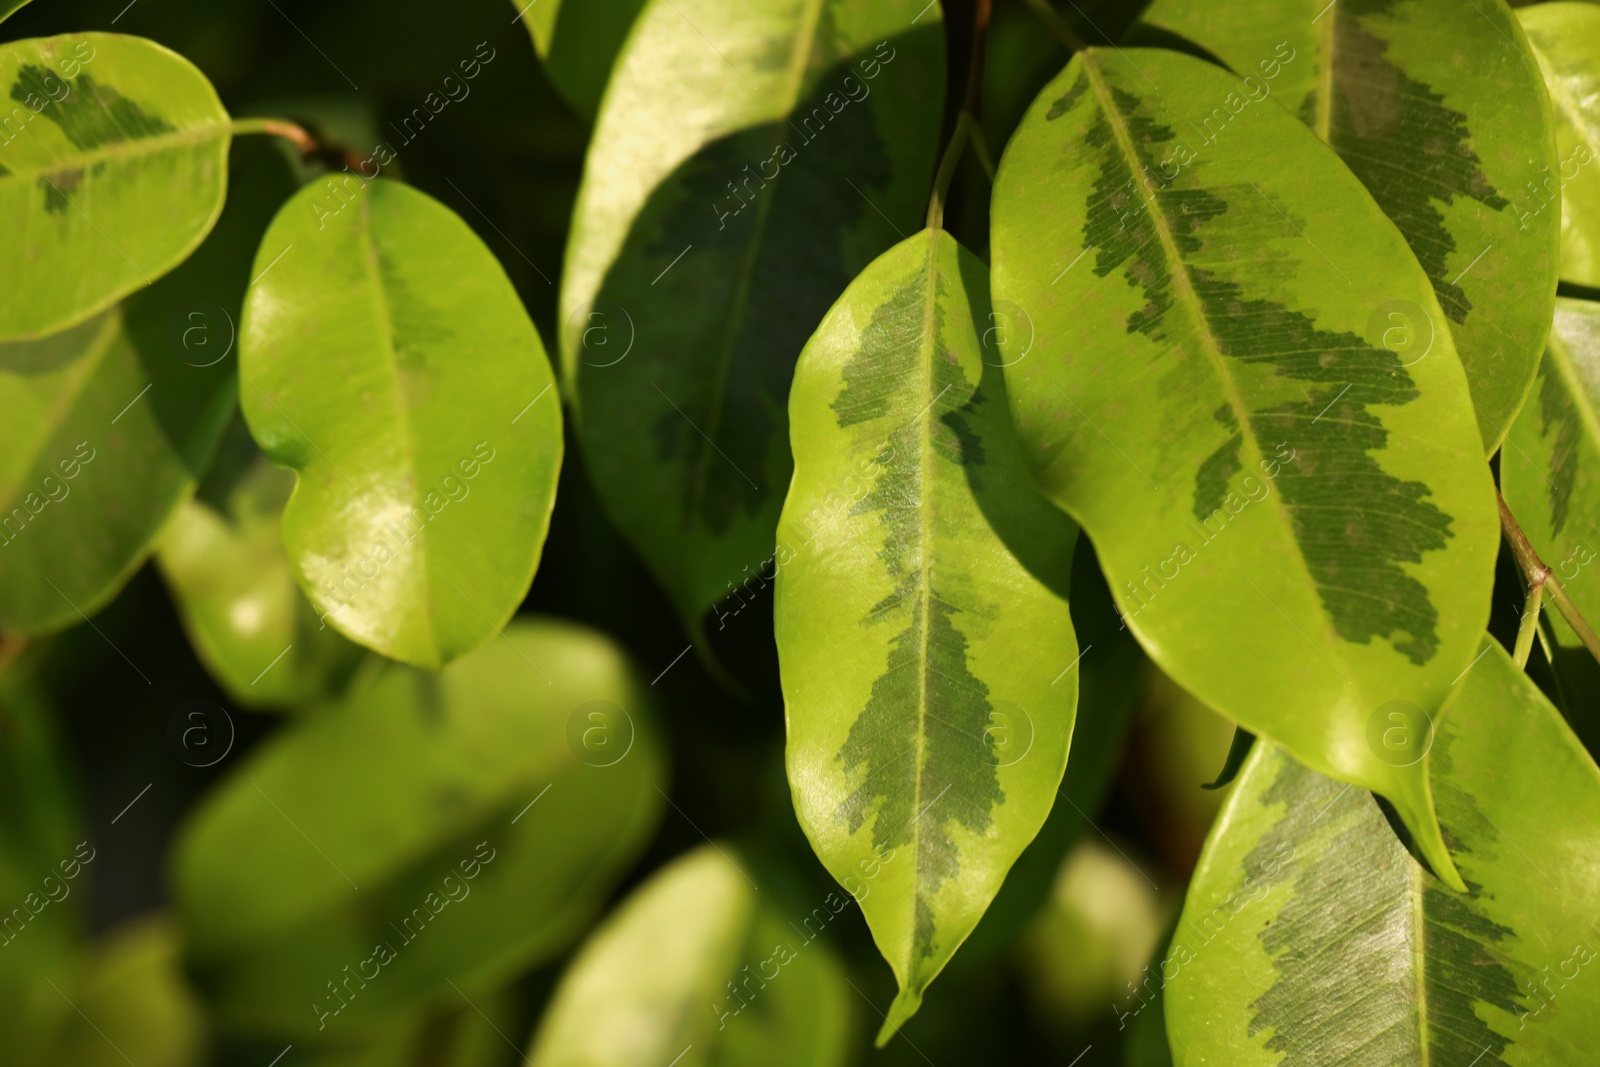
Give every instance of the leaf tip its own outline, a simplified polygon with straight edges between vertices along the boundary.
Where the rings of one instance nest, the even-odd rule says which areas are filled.
[[[915,987],[907,987],[900,990],[891,1006],[875,1039],[875,1048],[883,1048],[907,1021],[915,1015],[921,1006],[923,990]]]

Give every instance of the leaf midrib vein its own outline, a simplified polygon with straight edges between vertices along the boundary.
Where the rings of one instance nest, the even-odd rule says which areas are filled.
[[[1147,214],[1172,268],[1173,285],[1178,291],[1177,295],[1189,308],[1203,342],[1200,346],[1210,361],[1241,429],[1242,441],[1260,463],[1266,457],[1257,440],[1250,409],[1245,404],[1226,368],[1220,346],[1192,284],[1187,264],[1177,249],[1164,211],[1159,202],[1152,200]],[[1122,117],[1110,98],[1101,72],[1088,52],[1083,54],[1090,85],[1113,133],[1118,147],[1132,170],[1138,171],[1139,160]],[[1283,523],[1295,558],[1314,591],[1318,586],[1295,531],[1294,523],[1281,499],[1281,494],[1272,494],[1273,506]],[[1343,647],[1318,595],[1315,608],[1323,623],[1323,636],[1332,642],[1336,655]]]
[[[394,337],[393,324],[378,262],[375,244],[372,239],[371,188],[361,198],[358,220],[364,268],[369,277],[374,316],[378,325],[378,347],[387,358],[394,387],[396,416],[401,444],[399,452],[407,469],[407,497],[412,511],[420,505],[415,446]],[[425,528],[420,531],[416,553],[421,585],[421,597],[428,623],[426,633],[435,661],[441,657],[434,629],[436,605],[432,593],[426,532]]]
[[[0,177],[0,181],[15,179],[27,181],[73,169],[85,169],[97,163],[155,154],[168,149],[197,145],[213,139],[226,141],[230,132],[230,125],[225,121],[208,123],[154,136],[115,142],[104,148],[87,151],[75,156],[46,165],[20,169],[10,169],[8,173]]]

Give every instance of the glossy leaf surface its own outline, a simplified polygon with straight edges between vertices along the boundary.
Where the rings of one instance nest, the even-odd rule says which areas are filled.
[[[1498,448],[1532,384],[1547,330],[1557,274],[1558,220],[1539,190],[1557,164],[1554,121],[1527,39],[1503,0],[1254,0],[1221,4],[1192,0],[1156,0],[1143,17],[1212,51],[1245,80],[1232,99],[1220,97],[1191,117],[1203,153],[1250,151],[1232,136],[1236,115],[1270,98],[1300,118],[1337,152],[1403,234],[1428,276],[1466,372],[1487,453]],[[1405,308],[1399,328],[1424,328]]]
[[[861,908],[902,989],[887,1017],[880,1042],[916,1011],[925,989],[976,925],[1012,864],[1046,821],[1066,762],[1077,696],[1077,646],[1066,599],[1076,529],[1034,489],[1009,421],[998,349],[981,341],[991,328],[985,269],[943,231],[923,231],[890,249],[852,282],[801,355],[789,403],[796,471],[778,531],[775,621],[788,723],[788,773],[800,822],[826,867],[847,888],[867,868],[883,867]]]
[[[692,630],[709,607],[772,554],[774,529],[791,472],[784,407],[796,359],[816,324],[853,277],[880,252],[915,228],[924,211],[943,105],[945,61],[939,11],[915,0],[791,0],[765,5],[736,0],[652,0],[642,12],[619,58],[592,140],[568,248],[561,300],[563,370],[592,479],[612,518],[649,564]]]
[[[252,433],[270,460],[296,470],[298,482],[284,512],[283,538],[303,589],[329,623],[356,641],[397,660],[435,669],[496,635],[530,587],[547,531],[562,454],[561,415],[543,345],[500,265],[462,220],[426,195],[384,178],[365,184],[346,177],[307,187],[285,206],[262,241],[241,332],[241,403]]]
[[[564,98],[586,121],[593,122],[616,57],[644,0],[536,0],[512,0],[522,15],[549,78]]]
[[[581,949],[564,976],[533,1039],[530,1063],[536,1067],[603,1067],[675,1061],[678,1067],[832,1067],[845,1063],[853,994],[843,968],[825,943],[811,943],[849,900],[835,892],[817,908],[820,919],[797,913],[798,926],[772,898],[772,885],[760,891],[733,846],[706,845],[668,864],[626,899]]]
[[[273,147],[259,140],[234,147],[234,191],[213,233],[181,268],[104,315],[44,340],[0,345],[0,476],[0,627],[34,633],[75,625],[107,603],[141,564],[174,510],[192,493],[216,447],[235,401],[234,339],[254,244],[289,189],[286,165]]]
[[[1517,13],[1541,68],[1554,110],[1559,173],[1541,174],[1531,192],[1538,198],[1529,205],[1550,216],[1560,204],[1561,234],[1561,277],[1590,287],[1600,287],[1600,9],[1591,4],[1563,1],[1523,8]]]
[[[1401,700],[1412,715],[1436,709],[1479,648],[1499,535],[1495,505],[1462,369],[1429,283],[1398,232],[1329,149],[1283,109],[1252,104],[1229,123],[1230,149],[1195,147],[1191,126],[1215,104],[1243,91],[1235,76],[1176,52],[1091,50],[1080,54],[1034,104],[1003,158],[994,201],[994,299],[1012,326],[1001,336],[1014,415],[1040,484],[1091,536],[1128,625],[1161,668],[1210,706],[1325,772],[1385,794],[1449,877],[1431,810],[1422,753],[1392,752],[1376,742],[1387,705]],[[1419,350],[1384,332],[1396,307],[1432,329],[1431,346]],[[1146,168],[1183,158],[1178,174],[1159,189],[1145,189]]]
[[[1308,771],[1273,745],[1259,745],[1212,834],[1163,965],[1167,1019],[1176,1062],[1244,1067],[1379,1064],[1407,1067],[1455,1063],[1494,1067],[1584,1062],[1599,1036],[1600,988],[1589,971],[1600,963],[1600,935],[1592,902],[1600,896],[1600,771],[1541,693],[1491,638],[1491,646],[1464,680],[1438,730],[1434,761],[1438,811],[1456,863],[1469,888],[1463,896],[1434,879],[1408,854],[1370,795]]]
[[[0,249],[0,340],[40,338],[80,323],[172,270],[196,249],[219,217],[225,196],[231,122],[209,81],[187,60],[152,41],[112,34],[88,33],[0,44],[0,79],[13,108],[0,145],[0,226],[8,236]]]
[[[517,622],[500,638],[436,676],[394,664],[345,702],[304,718],[260,748],[206,799],[178,842],[173,878],[196,980],[225,1026],[262,1033],[315,1033],[353,1040],[397,1009],[455,995],[449,981],[465,988],[501,981],[560,950],[579,930],[648,837],[660,807],[663,767],[644,694],[616,648],[597,635],[565,623]]]
[[[280,534],[283,507],[293,487],[295,475],[264,460],[239,421],[234,422],[216,463],[194,499],[181,505],[164,534],[156,558],[197,654],[233,701],[252,707],[300,708],[333,697],[340,691],[367,653],[321,622],[295,580]]]
[[[1557,304],[1555,320],[1533,396],[1514,426],[1501,461],[1502,493],[1531,543],[1586,620],[1600,619],[1600,305],[1562,298]],[[1581,642],[1552,605],[1546,608],[1560,643],[1577,647]]]

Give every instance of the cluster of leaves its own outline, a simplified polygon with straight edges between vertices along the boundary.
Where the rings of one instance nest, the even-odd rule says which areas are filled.
[[[491,247],[450,207],[400,179],[389,142],[325,109],[317,123],[232,115],[199,67],[151,39],[88,31],[0,44],[0,82],[15,105],[0,134],[0,629],[4,636],[0,878],[2,1062],[109,1063],[97,1018],[135,1019],[135,1062],[185,1064],[212,1048],[340,1063],[496,1063],[519,1025],[536,1064],[846,1063],[864,1020],[844,949],[822,934],[858,910],[898,989],[874,1024],[880,1046],[909,1024],[945,967],[1022,943],[1040,998],[1065,1011],[1127,983],[1115,1023],[1139,1014],[1130,1062],[1315,1063],[1579,1064],[1595,1038],[1600,771],[1593,760],[1600,533],[1600,5],[1489,0],[1152,0],[1115,43],[1086,16],[970,3],[971,30],[920,0],[548,0],[516,9],[550,82],[590,131],[553,309],[530,310]],[[58,699],[84,624],[144,675],[95,624],[153,556],[194,651],[231,703],[287,719],[184,813],[170,857],[171,912],[88,947],[57,892],[95,864],[58,765]],[[768,591],[786,726],[779,828],[642,858],[668,805],[669,749],[694,743],[684,707],[666,732],[645,679],[614,639],[573,622],[521,614],[550,535],[568,440],[581,459],[573,538],[622,536],[650,571],[704,673],[756,705],[770,696],[721,635]],[[1133,864],[1072,846],[1107,790],[1146,656],[1173,690],[1239,726],[1219,785],[1231,781],[1168,937],[1132,935],[1096,977],[1091,950],[1117,939],[1103,908]],[[1490,630],[1497,566],[1527,583],[1510,653]],[[417,109],[425,125],[493,61],[485,41]],[[210,761],[211,711],[178,709],[172,753]],[[833,883],[795,871],[795,823]],[[549,965],[535,1021],[517,980]]]

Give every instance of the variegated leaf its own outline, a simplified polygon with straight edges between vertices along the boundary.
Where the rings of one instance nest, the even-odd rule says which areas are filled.
[[[1501,458],[1501,483],[1505,500],[1532,544],[1585,619],[1600,624],[1600,304],[1562,298],[1557,303],[1555,319],[1534,395],[1514,425]],[[1556,611],[1548,611],[1559,642],[1576,648],[1580,640]]]
[[[1400,234],[1334,154],[1285,110],[1257,101],[1229,120],[1225,143],[1206,145],[1193,132],[1210,109],[1246,92],[1237,78],[1208,63],[1169,51],[1082,52],[1035,102],[1003,158],[994,201],[994,301],[1012,323],[1003,335],[1007,382],[1019,431],[1046,494],[1076,517],[1093,541],[1128,624],[1164,671],[1220,713],[1283,745],[1319,771],[1384,793],[1397,807],[1445,878],[1454,878],[1432,814],[1422,753],[1387,750],[1374,727],[1397,701],[1417,715],[1435,711],[1476,651],[1486,618],[1499,532],[1495,504],[1462,368],[1430,284]],[[1426,334],[1396,334],[1388,317],[1398,309]]]
[[[1498,448],[1533,381],[1549,320],[1557,272],[1558,219],[1541,191],[1557,161],[1552,113],[1526,38],[1504,0],[1229,0],[1156,0],[1143,16],[1147,22],[1184,36],[1214,53],[1244,79],[1238,102],[1221,101],[1192,119],[1207,151],[1235,152],[1230,130],[1237,108],[1270,98],[1296,114],[1336,151],[1400,229],[1431,282],[1467,376],[1487,453]]]
[[[591,144],[568,247],[562,294],[562,362],[585,459],[603,504],[655,573],[692,631],[741,576],[771,557],[777,518],[791,473],[784,407],[796,359],[818,321],[859,270],[917,224],[925,205],[943,105],[945,64],[939,11],[922,0],[789,0],[755,5],[744,0],[650,0],[619,56]]]
[[[117,34],[87,33],[0,44],[0,84],[9,96],[0,138],[0,223],[6,235],[0,246],[0,340],[40,338],[74,326],[164,275],[195,251],[220,216],[225,196],[231,121],[211,84],[191,62],[155,42]]]
[[[914,234],[873,262],[834,305],[801,356],[789,404],[796,470],[778,530],[775,624],[788,720],[788,774],[801,824],[829,871],[854,894],[901,987],[878,1039],[882,1043],[919,1008],[923,992],[978,922],[1009,869],[1049,814],[1066,760],[1077,694],[1076,643],[1066,600],[1075,530],[1033,487],[1010,425],[982,265],[941,230]]]
[[[1144,978],[1139,1001],[1163,989],[1175,1063],[1237,1067],[1405,1067],[1541,1067],[1589,1062],[1600,1036],[1600,932],[1593,903],[1600,898],[1600,771],[1553,708],[1491,638],[1482,658],[1465,677],[1438,731],[1434,764],[1439,816],[1468,893],[1454,892],[1413,861],[1370,794],[1317,775],[1271,745],[1259,745],[1207,845],[1170,947]]]

